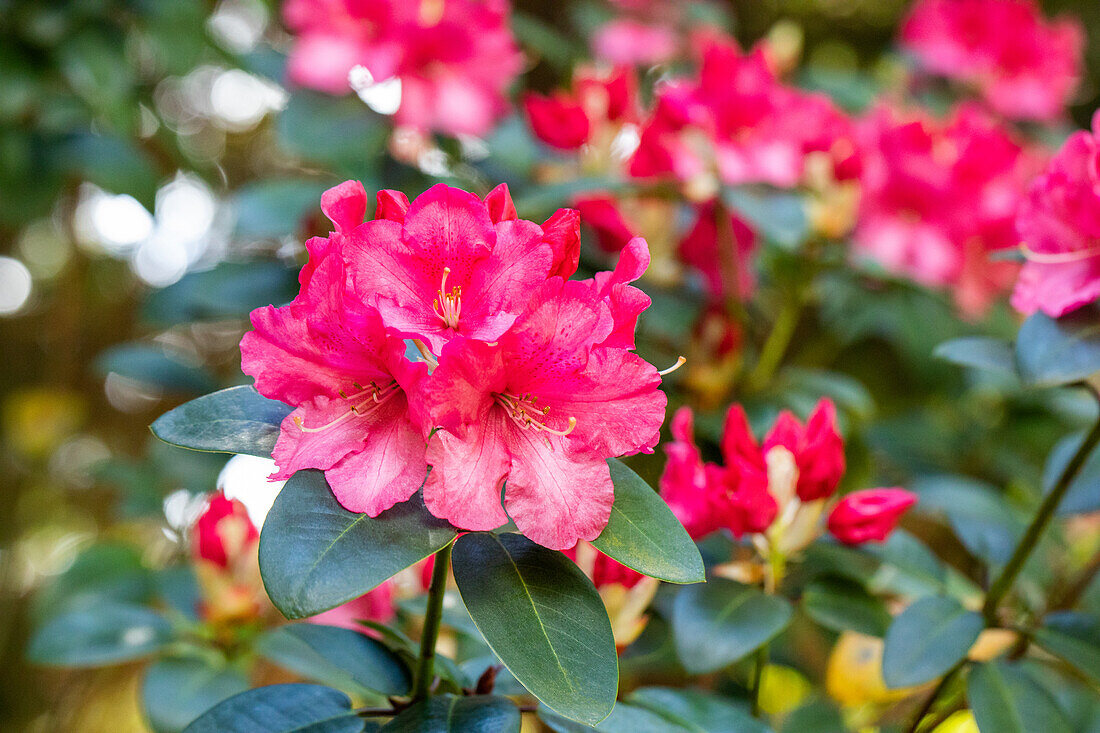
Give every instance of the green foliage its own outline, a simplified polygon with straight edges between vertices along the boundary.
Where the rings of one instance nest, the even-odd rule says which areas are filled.
[[[883,602],[870,594],[860,584],[840,579],[827,579],[813,581],[802,593],[801,609],[812,619],[823,627],[839,632],[854,631],[871,636],[882,637],[891,623],[891,617]]]
[[[31,638],[26,652],[29,659],[38,664],[54,666],[91,667],[115,664],[142,658],[164,647],[170,641],[172,629],[164,617],[149,608],[101,600],[95,604],[74,609],[55,616],[38,628]]]
[[[185,729],[185,733],[254,733],[259,730],[268,733],[362,733],[367,729],[367,722],[352,711],[350,699],[339,691],[322,686],[307,684],[282,684],[257,688],[241,693],[222,702],[193,722]]]
[[[954,598],[943,596],[930,596],[917,601],[896,617],[886,633],[882,674],[888,687],[901,688],[918,685],[941,676],[963,659],[983,628],[984,623],[980,614],[967,610]]]
[[[756,588],[722,578],[712,578],[707,583],[681,588],[673,604],[672,627],[679,659],[687,671],[698,674],[716,671],[741,659],[772,639],[786,627],[791,618],[792,608],[783,597],[766,594]]]
[[[1003,662],[991,662],[975,666],[968,676],[968,700],[980,730],[1010,733],[1028,733],[1041,730],[1050,733],[1069,733],[1071,729],[1051,696],[1020,670]]]
[[[1053,319],[1040,312],[1029,317],[1021,327],[1016,344],[1016,361],[1021,378],[1027,384],[1034,386],[1057,386],[1082,381],[1100,371],[1100,328],[1096,324],[1097,313],[1093,307],[1085,307],[1059,319]]]
[[[278,437],[280,424],[291,411],[290,407],[281,402],[263,397],[251,386],[240,386],[226,389],[195,399],[162,415],[151,426],[154,435],[169,444],[197,450],[248,454],[266,458],[270,457]]]
[[[1046,615],[1041,627],[1035,630],[1033,636],[1034,642],[1048,652],[1063,660],[1093,684],[1100,686],[1100,616],[1091,614],[1072,612],[1057,612]]]
[[[431,555],[454,538],[455,528],[429,515],[418,495],[373,518],[347,511],[337,502],[320,471],[306,470],[295,474],[282,489],[267,517],[261,534],[259,550],[260,569],[267,592],[275,606],[289,619],[304,618],[334,607],[365,593],[403,569]]]
[[[495,654],[533,695],[564,717],[593,725],[611,713],[617,691],[618,667],[611,626],[599,594],[578,567],[562,555],[542,547],[520,535],[477,532],[461,536],[456,542],[451,560],[455,579],[472,619]]]
[[[385,733],[517,733],[521,725],[521,716],[517,706],[505,697],[482,695],[459,697],[452,695],[439,695],[410,707],[380,729]]]
[[[250,689],[249,680],[240,670],[226,665],[223,661],[196,657],[167,657],[156,662],[146,671],[141,692],[142,705],[151,726],[156,733],[178,733],[199,716],[222,701]]]

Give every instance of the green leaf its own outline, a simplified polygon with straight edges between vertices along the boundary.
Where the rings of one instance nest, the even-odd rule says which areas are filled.
[[[695,728],[683,726],[645,708],[618,702],[609,716],[594,727],[564,718],[554,713],[544,706],[539,706],[537,713],[540,720],[555,733],[585,733],[589,731],[604,731],[608,733],[692,733]]]
[[[921,513],[939,512],[945,515],[959,540],[978,558],[994,566],[1007,562],[1024,530],[1023,522],[1009,509],[1002,494],[988,484],[961,476],[936,476],[918,479],[910,486],[921,498],[915,509]]]
[[[724,189],[722,196],[724,202],[750,223],[755,230],[769,240],[787,249],[797,249],[809,236],[809,224],[805,210],[803,197],[797,193],[755,186],[741,186]]]
[[[1057,510],[1058,514],[1063,516],[1088,513],[1100,510],[1100,451],[1093,450],[1073,480]],[[1044,468],[1042,480],[1044,493],[1049,493],[1068,464],[1083,442],[1085,434],[1080,432],[1068,436],[1057,443],[1049,454]]]
[[[1070,733],[1071,729],[1053,698],[1020,670],[998,661],[975,666],[969,673],[967,696],[979,730],[999,733],[1032,733],[1039,731],[1046,733]]]
[[[185,729],[185,733],[317,733],[363,733],[367,723],[352,711],[350,699],[342,692],[323,686],[307,684],[279,684],[252,689],[225,700],[194,721]]]
[[[521,716],[519,710],[513,702],[505,697],[493,695],[457,696],[450,694],[434,696],[405,710],[382,728],[383,733],[519,733],[521,726]]]
[[[178,733],[204,712],[226,699],[249,689],[249,680],[239,670],[203,659],[187,657],[169,657],[158,661],[146,671],[141,693],[142,703],[148,721],[157,733]]]
[[[687,586],[679,591],[673,604],[672,627],[678,656],[685,669],[695,674],[713,672],[741,659],[772,639],[786,627],[793,612],[786,599],[766,594],[755,588],[723,578],[712,578],[704,585]]]
[[[371,690],[388,696],[403,695],[409,692],[411,685],[410,673],[400,657],[381,643],[357,631],[333,626],[310,623],[301,623],[284,626],[265,633],[257,642],[257,649],[266,657],[277,664],[304,677],[343,688]]]
[[[1058,612],[1049,614],[1045,617],[1043,626],[1034,632],[1033,637],[1036,644],[1073,667],[1100,687],[1100,616],[1074,612]]]
[[[198,365],[191,362],[181,355],[172,354],[158,346],[136,343],[113,346],[101,353],[95,360],[96,370],[105,375],[112,372],[144,384],[176,393],[204,393],[216,389],[217,384],[212,376]]]
[[[1012,344],[1005,341],[990,337],[975,336],[957,338],[939,344],[933,352],[934,356],[954,364],[986,371],[992,371],[1014,376],[1016,375],[1016,367]]]
[[[812,699],[792,711],[783,719],[782,733],[846,733],[847,729],[840,712],[831,701],[824,698]]]
[[[455,528],[428,513],[419,494],[373,518],[347,511],[337,502],[320,471],[306,470],[295,473],[280,492],[264,522],[259,545],[260,571],[269,596],[276,607],[286,616],[293,619],[315,615],[364,594],[403,569],[433,554],[450,542],[456,534]]]
[[[618,680],[617,656],[611,626],[603,602],[590,581],[577,566],[560,553],[541,547],[519,534],[495,534],[480,532],[465,534],[456,541],[452,557],[453,575],[472,619],[494,653],[533,695],[566,718],[595,725],[610,713],[615,702]]]
[[[354,95],[335,97],[315,92],[300,90],[291,95],[287,106],[278,117],[276,125],[278,140],[284,149],[300,157],[325,164],[342,174],[357,174],[374,169],[377,165],[378,154],[382,152],[389,136],[390,126],[373,113]],[[363,181],[369,191],[374,187],[370,181]]]
[[[626,698],[628,703],[648,709],[675,724],[697,733],[769,733],[771,729],[762,722],[753,718],[745,705],[740,705],[717,695],[690,689],[676,689],[659,687],[637,689]]]
[[[847,580],[815,580],[804,590],[802,598],[802,610],[811,618],[822,626],[838,632],[853,631],[881,638],[886,632],[892,619],[882,601],[869,593],[860,585]]]
[[[1029,317],[1020,328],[1016,346],[1016,361],[1022,381],[1032,386],[1057,386],[1081,381],[1100,371],[1100,324],[1095,307],[1086,307],[1055,320],[1040,311]]]
[[[268,305],[281,305],[293,299],[299,289],[296,270],[279,261],[259,260],[250,262],[225,262],[209,270],[187,274],[176,283],[150,294],[142,307],[142,319],[156,325],[170,325],[194,321],[244,318],[253,310]]]
[[[119,543],[103,543],[88,548],[79,555],[70,567],[35,596],[31,605],[31,617],[42,620],[67,611],[86,608],[101,601],[140,604],[151,599],[155,585],[153,574],[143,563],[140,551],[132,545]]]
[[[287,404],[261,396],[252,386],[238,386],[212,393],[186,403],[164,414],[152,424],[151,430],[160,440],[176,446],[204,451],[239,453],[269,458],[279,435],[281,421],[293,410]]]
[[[941,676],[965,656],[985,625],[981,615],[965,609],[956,599],[944,596],[930,596],[917,601],[895,618],[886,634],[883,661],[883,679],[889,688],[901,688],[918,685]]]
[[[245,185],[236,191],[233,200],[236,217],[235,233],[240,238],[278,238],[299,230],[303,219],[308,214],[319,211],[320,197],[326,186],[312,180],[291,179],[260,181]]]
[[[696,545],[664,501],[643,479],[617,459],[610,459],[608,463],[615,488],[615,498],[608,524],[593,544],[596,548],[623,564],[645,575],[676,583],[694,583],[705,581],[705,568]]]
[[[114,664],[141,658],[158,650],[168,642],[171,634],[170,625],[161,615],[145,607],[108,602],[59,614],[37,629],[30,639],[27,652],[28,659],[37,664],[56,666],[90,667]]]

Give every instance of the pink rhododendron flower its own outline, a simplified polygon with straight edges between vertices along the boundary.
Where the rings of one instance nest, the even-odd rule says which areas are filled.
[[[631,18],[619,18],[605,24],[596,30],[592,42],[593,50],[596,58],[613,64],[636,65],[653,65],[663,63],[672,59],[679,49],[680,44],[676,33],[666,26],[658,24],[648,24]]]
[[[654,112],[641,134],[641,143],[630,165],[630,174],[640,177],[671,175],[687,182],[704,170],[713,169],[721,180],[729,184],[766,183],[786,187],[795,186],[803,177],[806,154],[825,151],[849,168],[855,151],[850,123],[824,95],[803,92],[783,84],[775,75],[765,45],[759,45],[746,55],[734,42],[714,32],[696,35],[702,61],[697,79],[667,83],[660,88]]]
[[[579,226],[576,211],[561,210],[541,226],[518,218],[506,186],[499,186],[483,201],[474,195],[439,183],[418,197],[399,217],[371,220],[356,229],[345,250],[353,289],[361,300],[377,308],[387,326],[407,338],[422,339],[434,353],[456,335],[491,342],[503,334],[523,311],[533,291],[552,274],[567,277],[575,271],[579,256]]]
[[[556,550],[597,537],[607,523],[615,494],[605,459],[652,449],[658,441],[665,403],[656,369],[626,349],[602,345],[623,325],[599,291],[599,283],[550,279],[537,289],[525,313],[493,344],[458,337],[444,347],[427,391],[434,424],[442,426],[429,443],[429,462],[433,468],[424,489],[425,502],[431,512],[464,529],[485,530],[501,526],[510,515],[520,530],[532,540]],[[638,317],[625,312],[620,317],[632,322]],[[506,480],[503,503],[509,515],[501,508],[501,490]]]
[[[857,491],[844,496],[831,512],[827,521],[828,530],[844,544],[858,544],[870,541],[884,541],[896,526],[900,518],[918,499],[914,494],[899,488],[882,488]]]
[[[1029,314],[1039,310],[1056,318],[1100,298],[1100,112],[1093,116],[1092,132],[1080,131],[1070,136],[1044,172],[1033,181],[1016,217],[1016,227],[1028,260],[1021,270],[1011,301],[1016,310]]]
[[[509,5],[506,0],[424,0],[420,2],[398,2],[394,0],[288,0],[282,8],[287,27],[298,36],[288,62],[288,76],[293,83],[338,95],[350,91],[348,76],[353,66],[363,65],[377,82],[400,79],[402,100],[394,118],[399,125],[451,134],[484,135],[506,108],[504,91],[521,70],[522,60],[508,26]]]
[[[632,588],[646,577],[642,574],[620,563],[596,549],[588,543],[582,541],[577,546],[563,550],[564,554],[579,564],[584,564],[582,568],[590,578],[597,589],[612,585],[620,585],[626,588]]]
[[[394,599],[394,584],[392,580],[387,580],[362,596],[308,619],[309,622],[340,627],[355,631],[367,633],[369,629],[358,622],[362,620],[388,624],[396,616],[396,605]]]
[[[785,411],[780,414],[764,442],[762,450],[765,454],[774,447],[781,446],[789,450],[794,457],[798,473],[796,491],[800,499],[807,502],[831,496],[835,491],[845,471],[844,445],[838,431],[835,406],[829,399],[822,399],[803,425],[792,413]]]
[[[558,92],[551,96],[529,93],[524,96],[523,105],[532,129],[536,136],[545,143],[553,147],[565,150],[574,150],[586,143],[591,132],[591,124],[580,101],[563,92]]]
[[[934,73],[975,86],[993,110],[1010,118],[1048,120],[1061,116],[1080,79],[1085,36],[1080,23],[1068,17],[1046,22],[1034,0],[922,0],[916,4],[901,31],[902,44],[915,54],[922,65]]]
[[[694,225],[679,243],[679,254],[682,261],[702,274],[710,294],[717,299],[731,293],[740,299],[747,299],[755,287],[755,276],[751,257],[756,247],[756,234],[738,215],[710,201],[696,207],[697,216]],[[725,240],[735,245],[728,251],[723,251],[722,244]],[[719,211],[729,219],[726,223],[719,220]]]
[[[223,569],[228,567],[247,553],[258,539],[259,534],[249,517],[245,505],[235,499],[229,499],[220,491],[210,496],[205,509],[191,529],[191,550],[195,558],[212,563]]]
[[[1013,281],[1018,266],[1010,262],[989,260],[990,253],[1014,247],[1017,243],[1012,226],[1013,218],[1022,201],[1027,181],[1036,169],[1041,156],[1023,147],[1007,130],[972,105],[961,105],[946,122],[918,113],[904,113],[882,107],[872,112],[860,125],[863,165],[860,213],[854,241],[857,251],[892,271],[903,274],[927,286],[951,288],[963,313],[978,314]]]
[[[347,287],[346,269],[339,253],[326,256],[294,302],[281,308],[269,306],[252,312],[253,329],[241,341],[242,370],[255,378],[256,389],[269,398],[282,400],[297,408],[284,419],[273,456],[280,470],[271,478],[286,479],[301,468],[323,469],[335,495],[346,509],[375,515],[416,493],[426,473],[425,438],[419,423],[410,414],[408,392],[416,393],[422,380],[427,377],[427,364],[408,362],[403,341],[388,333],[378,312],[357,300]]]
[[[581,222],[591,228],[596,235],[597,243],[605,252],[619,252],[636,234],[637,228],[630,223],[621,211],[616,198],[609,194],[605,195],[595,194],[576,199],[574,205],[579,213]]]
[[[609,129],[617,130],[619,124],[634,121],[637,116],[637,80],[632,68],[618,67],[605,74],[583,69],[575,76],[571,92],[558,91],[549,96],[533,93],[525,94],[523,103],[531,128],[537,137],[550,146],[564,150],[575,150],[587,143],[600,132]]]

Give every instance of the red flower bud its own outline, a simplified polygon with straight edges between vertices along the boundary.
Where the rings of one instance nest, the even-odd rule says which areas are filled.
[[[896,526],[900,518],[908,508],[917,502],[917,496],[901,488],[878,488],[858,491],[848,494],[838,503],[829,516],[827,524],[829,531],[844,544],[858,544],[870,541],[884,541]]]
[[[206,508],[192,528],[192,553],[197,559],[206,560],[225,569],[233,562],[253,543],[258,540],[259,534],[248,515],[245,505],[238,500],[226,498],[222,492],[211,495]]]
[[[532,129],[537,137],[550,146],[565,150],[572,150],[578,148],[588,140],[591,130],[590,122],[581,103],[566,93],[559,92],[549,97],[536,94],[525,95],[523,103]]]

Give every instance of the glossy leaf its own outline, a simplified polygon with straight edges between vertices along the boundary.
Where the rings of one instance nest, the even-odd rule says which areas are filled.
[[[891,617],[883,602],[870,594],[859,584],[841,580],[818,580],[811,583],[805,590],[802,597],[802,610],[811,618],[822,626],[837,632],[852,631],[881,638],[890,625]]]
[[[566,719],[554,713],[544,706],[539,706],[537,713],[540,720],[555,733],[585,733],[589,731],[604,731],[608,733],[693,733],[695,729],[681,725],[645,708],[618,702],[608,717],[595,726],[591,726]]]
[[[102,543],[90,547],[82,552],[68,569],[32,598],[31,615],[36,619],[43,620],[71,610],[85,609],[102,601],[130,604],[142,604],[150,599],[155,589],[154,575],[144,564],[139,550],[129,544],[115,543]]]
[[[222,663],[218,664],[205,659],[181,657],[169,657],[158,661],[147,670],[142,686],[142,704],[149,723],[157,733],[177,733],[202,714],[222,701],[249,689],[249,681],[243,673]]]
[[[1081,381],[1100,371],[1100,324],[1097,319],[1097,311],[1092,307],[1086,307],[1055,320],[1040,311],[1028,318],[1020,328],[1016,346],[1016,360],[1021,379],[1031,386],[1055,386]]]
[[[977,665],[971,669],[968,678],[967,696],[979,730],[1000,733],[1070,733],[1071,729],[1055,701],[1049,694],[1019,669],[999,661]]]
[[[381,643],[357,631],[323,624],[301,623],[284,626],[266,633],[258,640],[257,647],[264,656],[285,668],[311,679],[345,688],[348,680],[355,686],[390,696],[407,694],[411,685],[411,675],[400,657]]]
[[[1008,560],[1024,530],[1024,522],[1010,510],[1001,493],[988,484],[960,476],[937,476],[918,480],[909,487],[921,498],[915,509],[921,513],[938,512],[946,517],[957,537],[972,554],[992,565],[1002,564]]]
[[[236,191],[233,202],[236,213],[235,231],[238,237],[253,238],[277,238],[299,230],[302,221],[307,215],[320,212],[319,201],[325,186],[316,181],[297,179],[259,181],[245,185]]]
[[[1096,685],[1100,686],[1100,617],[1084,613],[1070,612],[1059,612],[1046,615],[1042,627],[1035,631],[1033,637],[1036,644],[1064,661],[1091,680]]]
[[[673,605],[672,626],[676,649],[681,662],[688,671],[697,674],[713,672],[741,659],[773,638],[787,626],[792,612],[790,604],[780,597],[768,595],[753,587],[722,578],[712,578],[705,584],[686,587],[679,591]]]
[[[1016,368],[1013,347],[1010,343],[991,337],[974,336],[953,339],[942,343],[936,347],[933,353],[936,357],[961,366],[1015,376]]]
[[[267,305],[281,305],[291,300],[297,293],[299,285],[296,270],[279,261],[263,260],[250,262],[225,262],[211,269],[187,274],[174,284],[150,294],[141,312],[145,320],[157,325],[169,325],[193,321],[244,318],[254,309]]]
[[[252,386],[238,386],[212,393],[186,403],[162,415],[151,426],[153,433],[167,443],[195,450],[246,454],[269,458],[279,435],[281,421],[291,412],[292,408],[284,403],[263,397]]]
[[[304,618],[334,607],[365,593],[403,569],[433,554],[452,540],[456,533],[453,527],[431,516],[424,506],[419,494],[373,518],[347,511],[337,502],[320,471],[308,470],[296,473],[286,484],[275,501],[264,523],[259,544],[259,562],[264,584],[273,603],[288,619]]]
[[[847,729],[840,712],[830,700],[822,698],[813,699],[793,710],[784,717],[783,722],[782,733],[846,733]]]
[[[965,609],[956,599],[944,596],[930,596],[917,601],[895,618],[886,634],[883,661],[883,678],[889,688],[901,688],[917,685],[940,677],[965,656],[985,625],[980,614]]]
[[[110,602],[104,602],[83,608],[78,608],[55,616],[35,631],[29,642],[27,656],[33,663],[55,666],[89,667],[120,663],[143,657],[163,647],[170,640],[171,628],[166,619],[156,612],[146,607]]]
[[[625,699],[630,704],[650,710],[673,723],[697,733],[769,733],[771,729],[764,723],[751,717],[747,704],[737,703],[714,694],[691,689],[676,689],[661,687],[651,687],[635,690]]]
[[[279,684],[252,689],[225,700],[204,714],[185,729],[185,733],[283,733],[363,733],[367,723],[352,711],[350,699],[343,693],[328,687],[309,684]]]
[[[623,564],[649,576],[676,583],[694,583],[705,581],[705,569],[696,545],[664,501],[644,480],[619,460],[612,459],[608,461],[615,490],[615,498],[608,524],[593,544],[598,549]]]
[[[521,725],[521,716],[519,710],[513,702],[505,697],[493,695],[457,696],[448,694],[434,696],[405,710],[382,728],[383,733],[519,733]]]
[[[463,535],[456,542],[452,557],[453,574],[471,618],[493,651],[524,686],[541,701],[567,718],[595,725],[612,711],[617,690],[618,666],[612,630],[603,602],[587,577],[562,554],[537,545],[521,535],[477,532]]]

